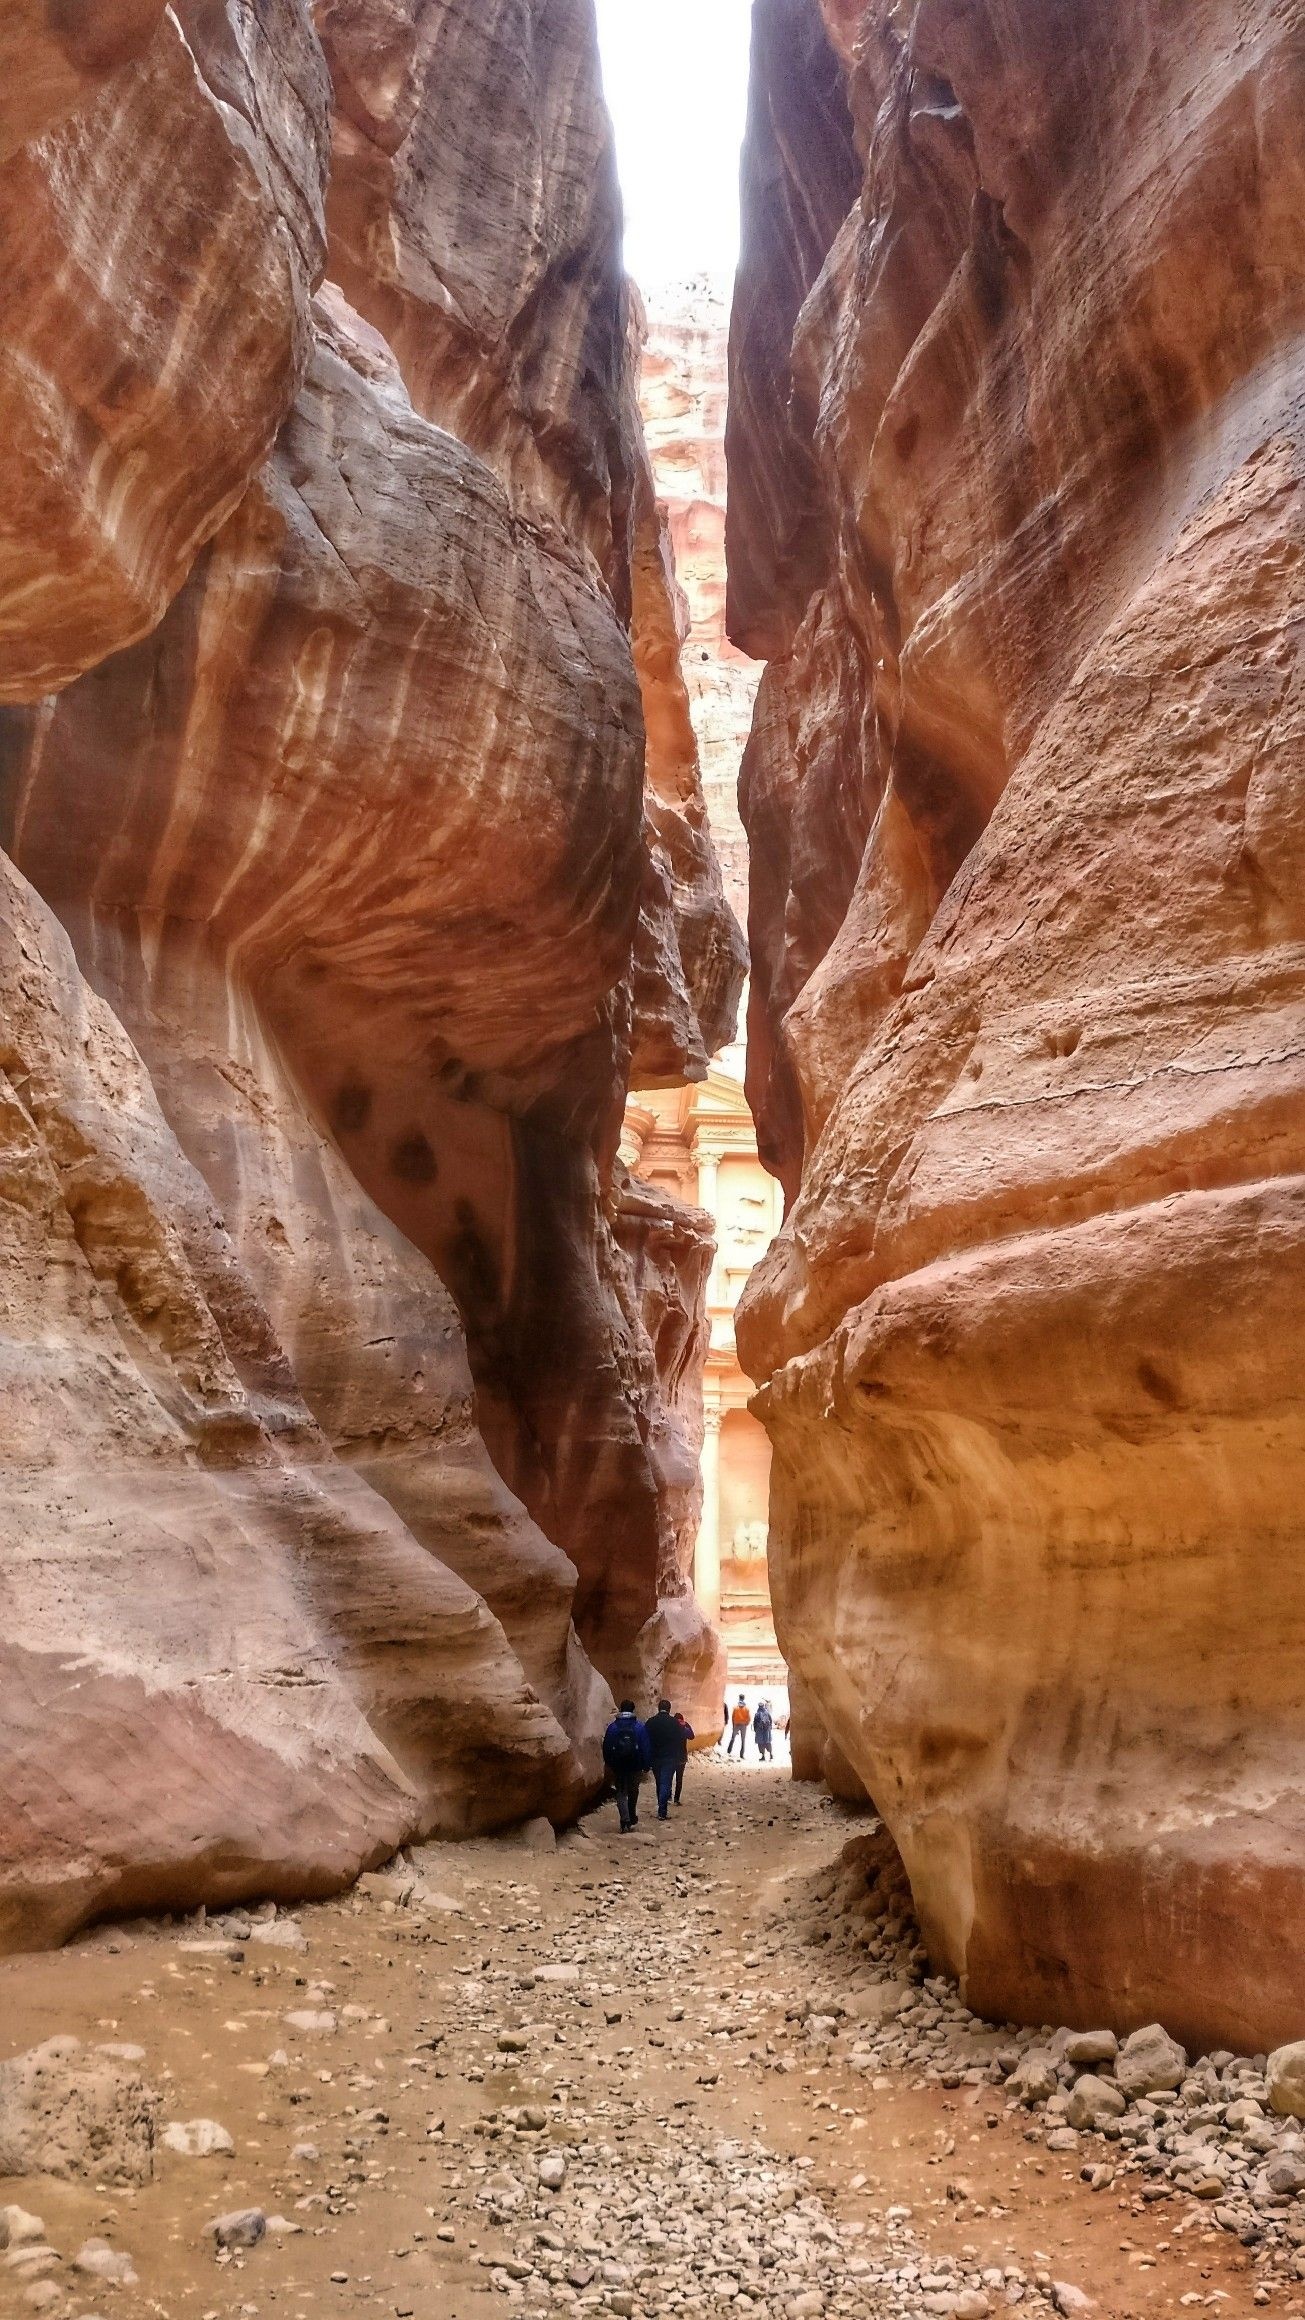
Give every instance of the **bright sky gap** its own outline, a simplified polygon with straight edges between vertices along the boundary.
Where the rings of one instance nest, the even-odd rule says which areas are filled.
[[[727,284],[734,271],[738,245],[738,167],[746,104],[751,0],[596,0],[605,89],[614,122],[626,215],[626,267],[645,291],[704,272]]]

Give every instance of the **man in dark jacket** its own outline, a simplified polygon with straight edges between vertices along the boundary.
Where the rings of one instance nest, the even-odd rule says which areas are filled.
[[[664,1820],[669,1817],[669,1808],[677,1771],[681,1773],[687,1760],[688,1746],[687,1727],[672,1713],[670,1701],[664,1698],[659,1701],[656,1715],[650,1719],[646,1729],[657,1796],[658,1817]]]
[[[636,1714],[633,1701],[625,1700],[604,1734],[603,1755],[615,1791],[622,1834],[637,1825],[639,1790],[643,1774],[652,1762],[647,1730]]]

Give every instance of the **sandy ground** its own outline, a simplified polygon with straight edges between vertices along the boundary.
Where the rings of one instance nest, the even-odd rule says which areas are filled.
[[[0,1963],[0,2057],[59,2033],[140,2044],[166,2119],[210,2118],[230,2130],[235,2155],[194,2160],[159,2150],[154,2181],[133,2193],[29,2177],[0,2184],[0,2196],[37,2213],[65,2259],[92,2233],[133,2256],[136,2286],[79,2285],[63,2270],[53,2314],[192,2319],[277,2312],[452,2320],[555,2308],[495,2289],[488,2272],[515,2237],[486,2214],[485,2184],[498,2148],[487,2128],[505,2104],[548,2104],[550,2143],[612,2152],[613,2187],[637,2186],[644,2142],[728,2137],[797,2165],[832,2213],[876,2237],[889,2204],[908,2206],[921,2243],[976,2265],[1016,2266],[1077,2285],[1105,2316],[1184,2310],[1250,2311],[1253,2282],[1244,2252],[1174,2198],[1152,2206],[1087,2189],[1076,2167],[1029,2143],[993,2088],[869,2084],[841,2064],[813,2062],[788,2012],[830,1969],[814,1956],[785,1888],[835,1856],[855,1822],[821,1794],[774,1770],[694,1760],[683,1810],[659,1826],[648,1793],[639,1830],[624,1838],[608,1805],[549,1854],[512,1840],[422,1850],[423,1875],[445,1906],[399,1907],[374,1890],[299,1912],[303,1953],[237,1940],[232,1954],[189,1946],[217,1936],[196,1924],[101,1929],[60,1953]],[[243,2256],[218,2262],[205,2225],[218,2214],[252,2205],[291,2224]],[[285,2016],[305,2009],[334,2016],[334,2029],[294,2029]],[[561,1959],[570,1982],[532,1987],[535,1972]],[[31,2314],[13,2283],[0,2285],[0,2310]]]

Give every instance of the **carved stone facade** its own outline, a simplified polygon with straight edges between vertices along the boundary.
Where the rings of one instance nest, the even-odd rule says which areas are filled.
[[[739,1051],[730,1049],[712,1066],[706,1081],[684,1088],[633,1092],[626,1108],[622,1157],[640,1178],[711,1214],[716,1225],[716,1245],[706,1289],[709,1342],[703,1382],[702,1504],[693,1567],[694,1589],[705,1618],[718,1628],[727,1647],[731,1683],[780,1688],[785,1673],[775,1640],[767,1571],[770,1448],[764,1429],[747,1407],[752,1386],[740,1367],[735,1346],[734,1310],[752,1267],[764,1253],[781,1222],[782,1194],[758,1159],[756,1135],[736,1063]]]

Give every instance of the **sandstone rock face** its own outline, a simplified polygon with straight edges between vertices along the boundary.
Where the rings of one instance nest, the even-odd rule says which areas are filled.
[[[726,476],[725,443],[728,319],[726,300],[719,286],[705,276],[660,290],[648,304],[640,384],[640,406],[659,504],[662,509],[683,606],[680,624],[681,673],[699,758],[701,785],[730,908],[742,920],[747,910],[747,849],[736,800],[739,764],[749,731],[758,676],[755,664],[726,633]]]
[[[630,1075],[639,1086],[679,1085],[706,1077],[710,1056],[733,1039],[747,958],[741,929],[726,899],[715,835],[720,822],[709,794],[692,689],[693,630],[679,576],[673,512],[661,498],[648,455],[639,457],[633,490],[632,637],[645,729],[645,814],[648,861],[634,969],[635,1040]],[[631,413],[631,436],[637,437],[638,421]]]
[[[332,1890],[416,1830],[496,1825],[524,1795],[566,1812],[584,1787],[568,1736],[533,1691],[482,1598],[428,1552],[366,1478],[332,1455],[211,1196],[166,1123],[139,1056],[109,1011],[80,978],[66,935],[6,863],[0,970],[4,998],[3,1161],[4,1556],[0,1561],[0,1670],[6,1779],[0,1817],[0,1950],[58,1939],[96,1911]],[[457,1383],[459,1352],[450,1317],[443,1361]],[[484,1528],[495,1504],[483,1484]]]
[[[315,15],[336,88],[329,203],[332,274],[353,304],[388,339],[417,411],[449,428],[494,468],[511,493],[559,519],[596,557],[623,599],[631,444],[615,422],[627,384],[618,188],[589,0],[480,0],[316,0]]]
[[[696,1603],[690,1578],[702,1500],[700,1461],[703,1437],[702,1381],[707,1350],[706,1292],[714,1245],[712,1217],[663,1190],[618,1172],[617,1239],[628,1266],[630,1294],[654,1365],[647,1398],[654,1413],[648,1449],[658,1481],[659,1530],[655,1610],[638,1635],[640,1697],[652,1703],[665,1692],[699,1732],[718,1724],[726,1671],[724,1646]]]
[[[596,1782],[611,1678],[644,1682],[672,1648],[656,1622],[665,1595],[690,1653],[711,1649],[685,1604],[680,1546],[693,1461],[673,1405],[693,1327],[694,1235],[645,1297],[611,1180],[629,1054],[664,1024],[664,1069],[696,1071],[731,1024],[741,961],[691,772],[645,799],[642,712],[629,621],[649,514],[609,145],[586,9],[327,6],[296,0],[149,10],[117,0],[95,41],[34,37],[5,116],[19,142],[0,173],[15,261],[1,293],[11,318],[0,602],[8,701],[0,722],[5,1223],[5,1501],[0,1517],[0,1948],[57,1938],[97,1911],[330,1891],[410,1838],[571,1815]],[[386,226],[351,242],[362,63],[377,107],[389,88],[404,123]],[[329,147],[334,260],[372,319],[320,278]],[[448,296],[427,259],[459,253]]]
[[[902,1847],[931,1950],[984,2012],[1036,2020],[1162,2022],[1189,2046],[1268,2047],[1298,2030],[1305,1985],[1278,1928],[1299,1909],[1305,1872],[1300,1312],[1305,1231],[1302,921],[1305,746],[1299,657],[1305,512],[1301,453],[1305,55],[1290,5],[1070,10],[929,1],[832,9],[761,0],[732,388],[730,582],[736,639],[770,655],[743,784],[753,855],[753,1093],[795,1206],[739,1312],[739,1337],[773,1436],[772,1569],[781,1637],[837,1743],[866,1780]],[[835,216],[834,149],[862,154],[845,220]],[[805,117],[832,124],[824,141],[778,133]]]
[[[0,37],[0,436],[6,447],[0,518],[0,700],[27,701],[151,629],[266,454],[293,399],[308,351],[308,301],[323,260],[322,194],[329,84],[301,0],[275,0],[261,9],[196,0],[167,11],[117,0],[81,30],[49,30],[80,12],[20,9]]]

